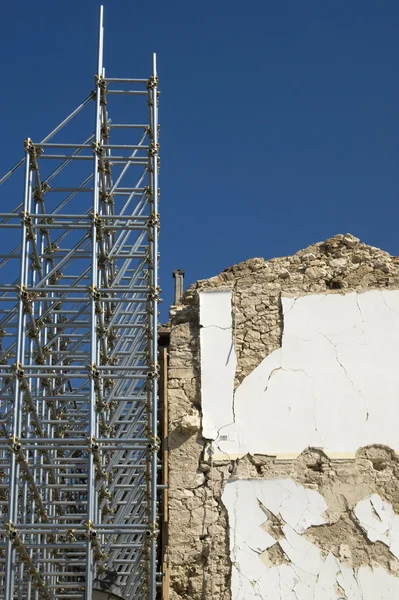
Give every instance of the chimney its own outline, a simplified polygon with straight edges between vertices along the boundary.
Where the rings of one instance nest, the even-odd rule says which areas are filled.
[[[173,270],[173,278],[175,279],[174,292],[174,305],[177,305],[180,301],[181,298],[183,294],[183,288],[184,274],[185,276],[184,270],[177,269],[179,270]]]

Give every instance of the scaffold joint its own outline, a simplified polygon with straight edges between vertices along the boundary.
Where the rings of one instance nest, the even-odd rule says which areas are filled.
[[[161,290],[159,286],[151,286],[150,291],[148,294],[148,300],[153,301],[157,301],[161,298],[160,297]]]
[[[147,83],[147,90],[151,90],[156,89],[159,83],[159,79],[158,76],[152,75],[149,79]]]
[[[160,147],[160,144],[155,142],[156,141],[152,140],[150,146],[150,147],[148,152],[151,157],[154,157],[158,155]]]
[[[93,153],[100,157],[102,157],[104,154],[104,149],[102,145],[98,142],[97,141],[92,143],[92,147]]]
[[[158,212],[152,212],[150,216],[148,222],[148,226],[152,228],[156,226],[159,231],[160,227],[160,216]]]

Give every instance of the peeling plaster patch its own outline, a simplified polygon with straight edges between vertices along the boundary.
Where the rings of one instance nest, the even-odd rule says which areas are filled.
[[[389,547],[390,551],[399,559],[399,515],[395,514],[392,505],[384,500],[377,494],[372,494],[357,504],[355,508],[354,513],[359,524],[372,542],[380,541]]]
[[[204,328],[210,327],[214,327],[232,330],[232,314],[231,310],[232,296],[232,292],[228,290],[204,292],[200,292],[200,326]]]
[[[297,455],[306,447],[321,447],[328,453],[354,454],[359,447],[378,443],[399,449],[396,423],[399,419],[399,294],[399,290],[375,290],[362,293],[315,295],[282,298],[283,326],[282,347],[268,355],[246,378],[233,394],[233,381],[236,362],[231,325],[231,292],[205,292],[200,293],[201,323],[213,324],[201,330],[202,403],[204,418],[203,433],[206,438],[216,439],[215,433],[219,431],[217,446],[221,453],[233,456],[247,453]],[[224,323],[227,328],[221,331],[219,323]]]
[[[213,440],[217,438],[222,427],[234,421],[233,407],[234,379],[237,361],[233,343],[232,328],[232,291],[219,291],[217,292],[204,292],[200,294],[200,325],[201,367],[202,371],[201,382],[201,389],[203,413],[202,425],[204,438]]]
[[[329,522],[325,515],[327,506],[322,496],[314,490],[310,490],[291,480],[242,480],[230,481],[226,484],[222,498],[229,515],[230,539],[230,555],[232,563],[232,600],[247,600],[256,598],[266,600],[396,600],[399,596],[399,580],[382,568],[361,567],[356,570],[342,563],[330,553],[326,554],[302,535],[309,527]],[[286,559],[285,564],[274,565],[269,561],[264,561],[265,551],[278,545]],[[266,531],[268,522],[272,517],[282,520],[282,539],[272,535]],[[368,514],[367,503],[372,496],[356,504],[355,513]],[[382,508],[384,501],[374,499],[379,510],[389,513],[387,507]],[[298,520],[299,508],[303,510],[304,500],[306,504],[302,517]]]

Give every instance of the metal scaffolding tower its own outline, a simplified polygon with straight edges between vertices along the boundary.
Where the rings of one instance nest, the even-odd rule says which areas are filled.
[[[155,54],[150,79],[107,78],[103,66],[103,12],[101,7],[95,91],[41,142],[25,139],[25,156],[2,180],[2,210],[17,196],[15,211],[1,213],[0,304],[0,597],[6,600],[41,600],[111,598],[155,600],[157,592],[157,484],[159,442],[157,432],[158,359],[157,338],[158,302],[159,168],[158,83]],[[80,138],[90,106],[94,108],[86,137]],[[138,122],[124,123],[125,115],[134,114]],[[24,180],[18,188],[18,174],[24,171]]]

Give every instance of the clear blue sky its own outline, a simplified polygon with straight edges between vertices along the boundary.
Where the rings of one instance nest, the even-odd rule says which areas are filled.
[[[158,52],[161,98],[161,264],[165,306],[172,302],[172,269],[185,268],[187,283],[214,275],[234,263],[256,256],[270,257],[284,255],[340,232],[351,232],[366,242],[399,255],[399,36],[399,2],[395,0],[287,0],[278,2],[267,0],[203,0],[199,3],[186,0],[105,0],[105,65],[109,76],[147,76],[150,72],[152,51]],[[96,42],[99,3],[92,0],[42,1],[4,2],[1,9],[0,38],[2,65],[0,171],[5,171],[21,156],[24,138],[41,139],[92,90],[96,65]]]

